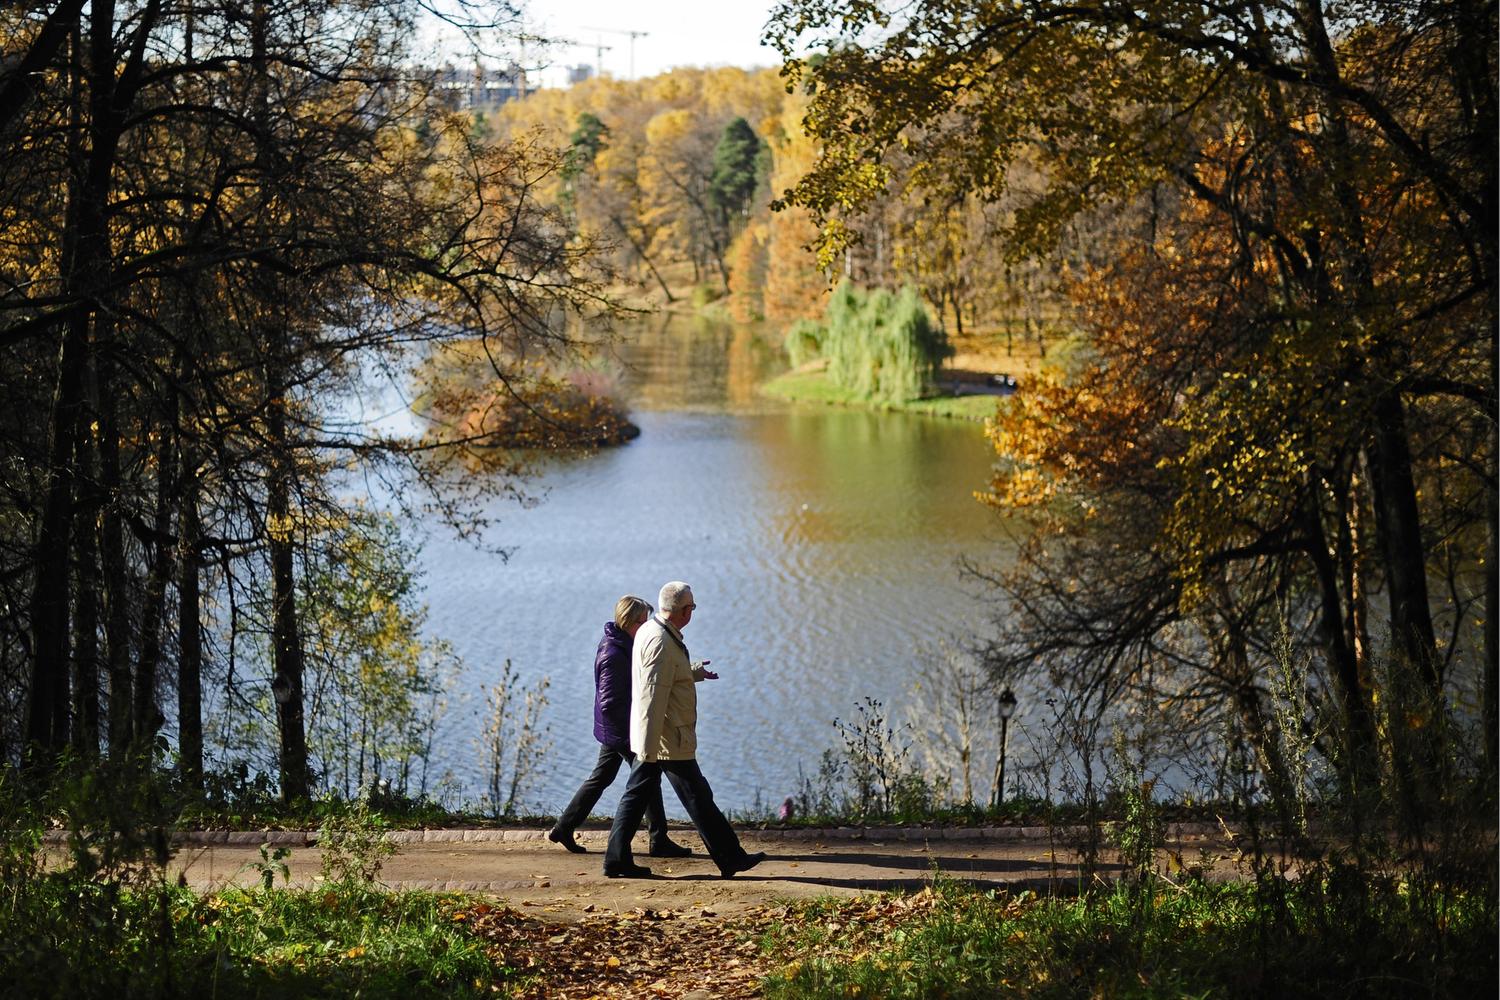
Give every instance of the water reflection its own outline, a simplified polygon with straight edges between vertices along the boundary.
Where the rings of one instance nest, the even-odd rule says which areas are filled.
[[[758,795],[772,803],[795,790],[799,765],[812,772],[819,752],[835,738],[831,723],[867,694],[900,706],[910,688],[920,645],[978,629],[988,613],[958,578],[959,556],[994,552],[998,534],[990,516],[971,498],[987,477],[988,451],[976,425],[816,406],[794,407],[761,398],[753,389],[782,363],[764,334],[751,327],[677,321],[649,326],[619,345],[620,381],[630,395],[643,436],[621,449],[549,463],[540,483],[546,500],[531,510],[497,505],[493,541],[516,549],[508,563],[436,537],[425,551],[433,632],[452,640],[469,665],[468,706],[443,737],[443,761],[473,796],[481,783],[475,739],[479,688],[509,657],[526,678],[549,674],[553,681],[547,718],[554,744],[535,805],[555,812],[592,763],[591,653],[617,596],[630,591],[654,601],[659,584],[673,578],[692,582],[700,609],[686,636],[695,656],[713,659],[722,677],[700,689],[700,755],[725,808],[746,809]],[[617,788],[597,808],[613,810]]]
[[[734,324],[700,316],[683,317],[667,314],[647,323],[625,328],[613,349],[620,366],[620,381],[633,406],[641,410],[701,409],[747,411],[767,408],[768,401],[758,393],[758,386],[786,368],[775,333],[759,324]]]

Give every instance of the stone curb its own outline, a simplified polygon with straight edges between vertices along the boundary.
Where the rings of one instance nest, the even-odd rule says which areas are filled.
[[[740,836],[758,840],[824,841],[837,840],[878,842],[893,841],[974,840],[1017,842],[1055,840],[1064,841],[1083,836],[1087,829],[1080,826],[1045,827],[1033,826],[935,827],[903,826],[812,828],[762,828],[736,827]],[[202,830],[173,832],[173,845],[226,846],[256,846],[261,845],[305,847],[317,844],[317,830],[271,830],[249,831]],[[392,830],[384,836],[392,844],[441,843],[514,843],[544,840],[545,829],[458,829]],[[1214,822],[1167,823],[1166,836],[1169,840],[1195,839],[1222,833],[1225,828]],[[67,831],[45,831],[43,841],[49,844],[64,844],[69,836]],[[608,829],[578,831],[581,838],[605,837]]]

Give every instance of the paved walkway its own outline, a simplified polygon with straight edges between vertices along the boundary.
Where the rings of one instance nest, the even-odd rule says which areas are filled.
[[[939,872],[985,887],[1074,893],[1080,881],[1073,831],[1039,828],[891,828],[740,831],[746,850],[767,852],[765,863],[730,880],[721,879],[692,830],[674,830],[674,838],[695,850],[693,858],[665,860],[647,858],[644,834],[636,841],[637,862],[652,866],[652,879],[604,879],[601,869],[607,829],[584,829],[577,836],[589,853],[572,854],[546,840],[542,829],[401,831],[389,835],[400,851],[384,863],[378,880],[391,888],[468,891],[496,896],[516,906],[536,906],[563,918],[603,910],[623,911],[638,907],[712,911],[726,914],[784,899],[829,894],[844,896],[894,889],[918,890]],[[316,885],[320,858],[313,831],[209,831],[182,835],[174,867],[193,887],[205,890],[258,881],[261,844],[288,847],[292,885]],[[1179,865],[1206,862],[1208,871],[1231,871],[1227,841],[1214,826],[1182,824],[1169,830],[1170,855]],[[1121,870],[1110,855],[1099,870],[1106,877]]]

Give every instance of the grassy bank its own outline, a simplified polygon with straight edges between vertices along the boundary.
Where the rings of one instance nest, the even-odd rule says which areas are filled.
[[[861,997],[903,998],[1076,997],[1463,997],[1489,995],[1496,978],[1493,911],[1481,898],[1455,890],[1420,890],[1404,882],[1349,872],[1327,872],[1292,883],[1278,878],[1245,884],[1165,883],[1096,893],[1072,900],[986,894],[944,879],[915,896],[821,901],[798,905],[762,941],[779,968],[767,979],[765,996],[771,1000]]]
[[[381,892],[372,888],[339,886],[316,889],[230,890],[205,896],[164,884],[124,886],[53,873],[23,890],[11,886],[3,919],[4,943],[0,945],[0,996],[47,998],[267,997],[480,997],[504,990],[520,976],[452,917],[459,897],[421,892]]]
[[[866,400],[831,383],[822,371],[792,371],[766,383],[761,389],[768,395],[786,399],[900,412],[916,413],[947,418],[981,421],[993,415],[1002,397],[987,395],[944,396],[896,402]]]

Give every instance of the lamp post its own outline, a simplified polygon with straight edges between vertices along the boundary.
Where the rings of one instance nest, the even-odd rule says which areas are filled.
[[[1017,700],[1010,688],[1006,687],[1001,692],[998,699],[998,713],[1000,721],[1000,741],[992,792],[991,810],[996,810],[1003,801],[1006,756],[1008,737],[1008,724],[1017,707]]]

